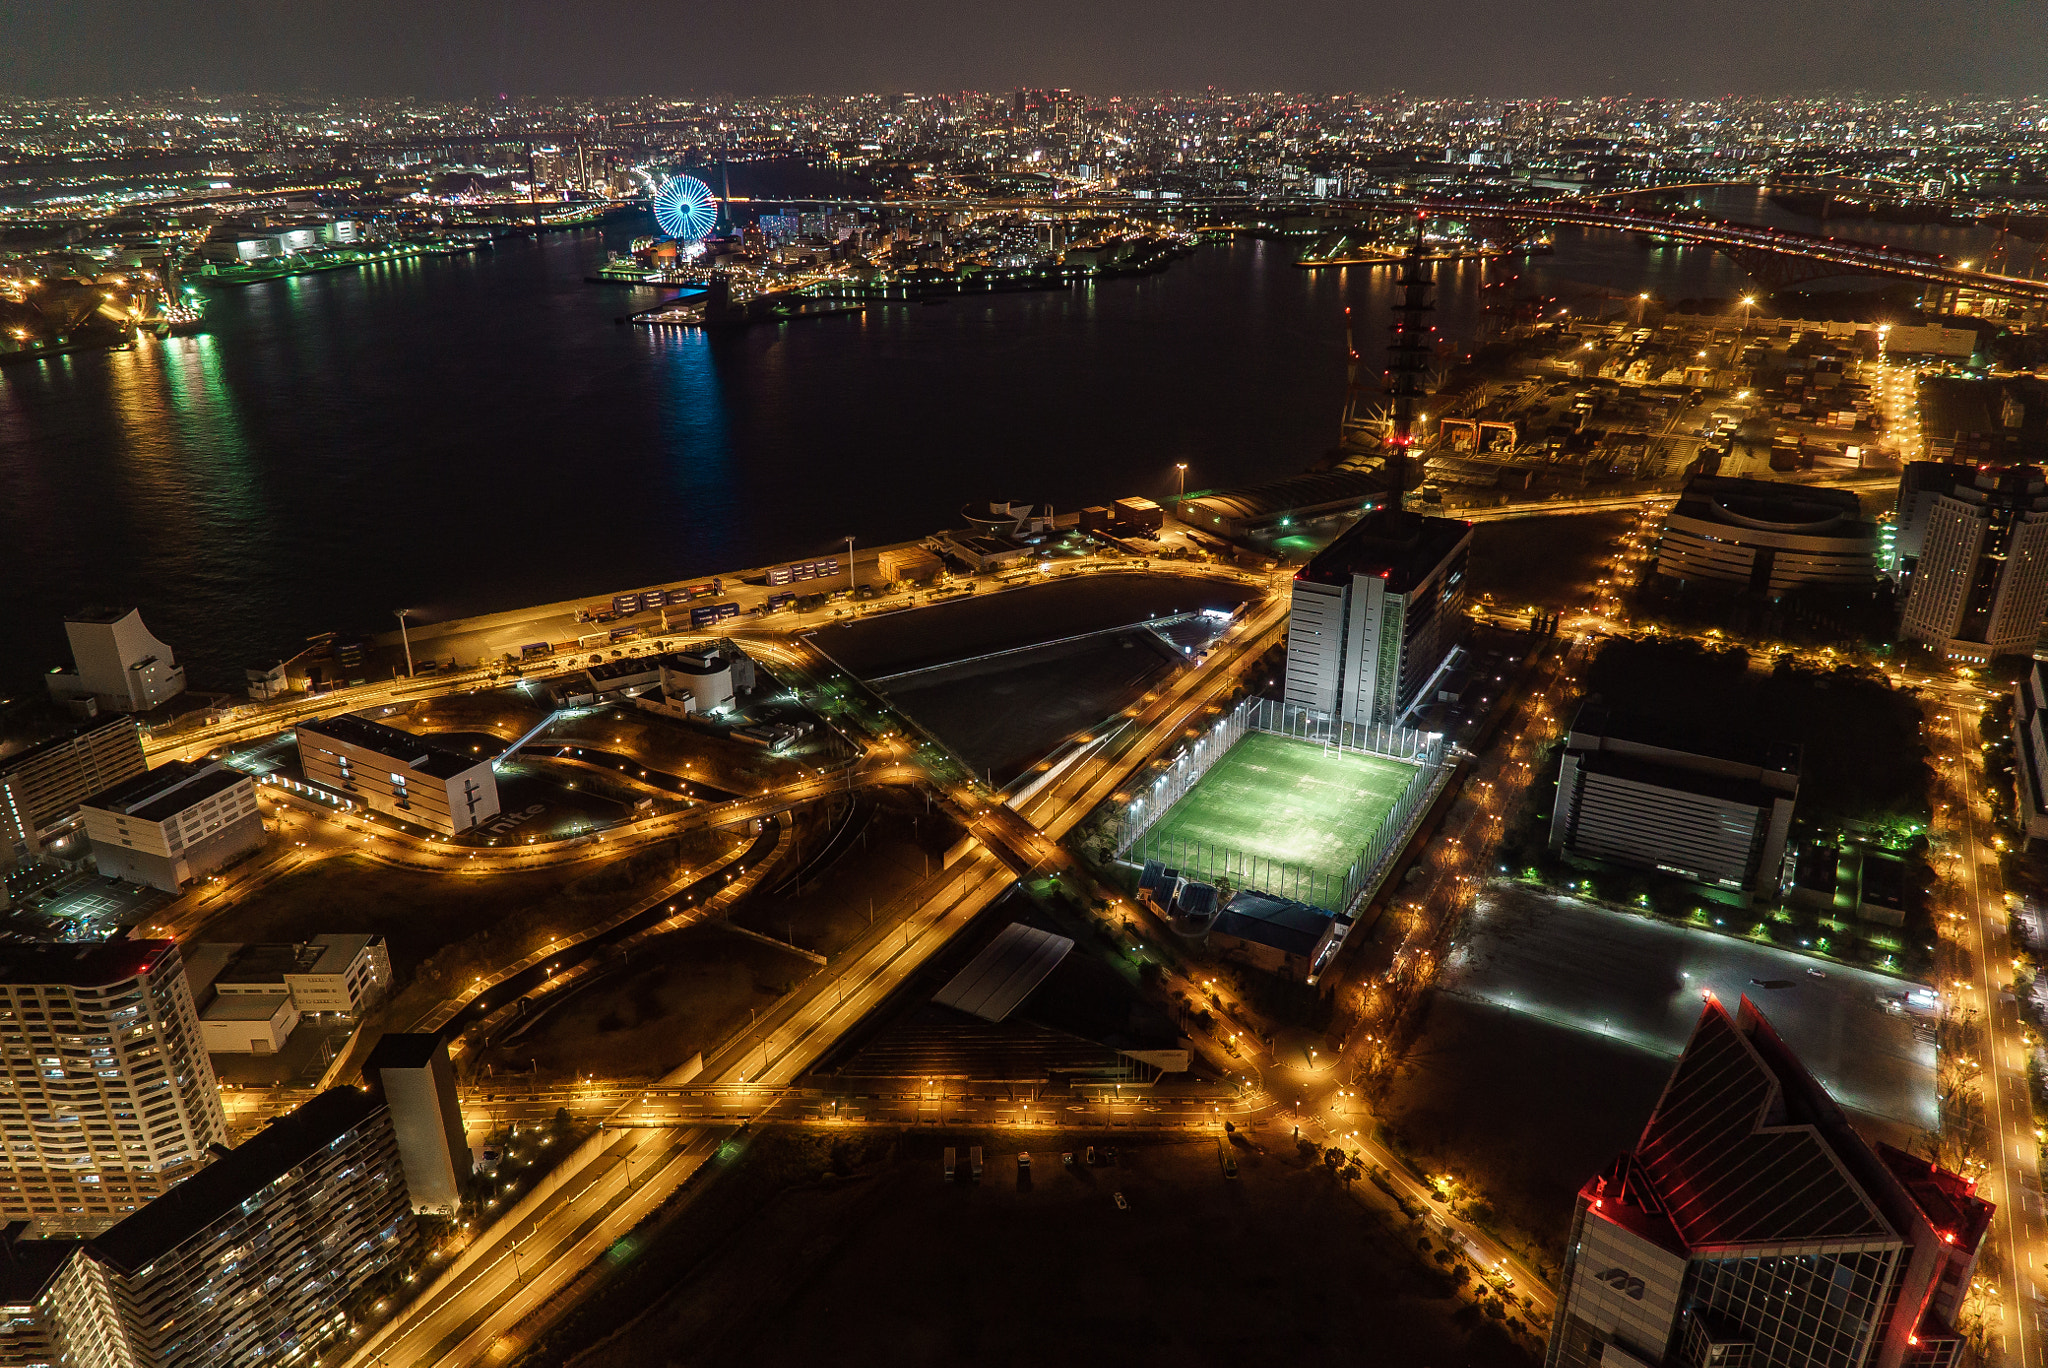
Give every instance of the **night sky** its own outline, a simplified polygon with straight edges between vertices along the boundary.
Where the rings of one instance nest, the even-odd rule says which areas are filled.
[[[0,0],[0,94],[47,95],[183,88],[468,97],[482,93],[708,95],[1066,86],[1093,92],[1187,89],[1406,92],[1422,95],[1778,94],[1857,90],[2011,95],[2048,92],[2048,0],[1425,0],[1399,5],[1377,0],[1036,0],[719,0],[169,0]]]

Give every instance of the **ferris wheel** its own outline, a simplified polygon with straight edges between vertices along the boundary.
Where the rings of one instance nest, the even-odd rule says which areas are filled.
[[[709,232],[716,220],[715,201],[710,189],[701,181],[689,175],[677,175],[666,181],[655,194],[653,204],[658,225],[665,234],[681,242],[696,242]]]

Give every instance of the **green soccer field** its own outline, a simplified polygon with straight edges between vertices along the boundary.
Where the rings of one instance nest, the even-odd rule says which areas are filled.
[[[1173,805],[1152,831],[1162,842],[1198,842],[1293,865],[1340,881],[1416,772],[1414,766],[1398,761],[1353,753],[1327,753],[1321,745],[1261,732],[1250,732],[1211,767],[1198,784]]]

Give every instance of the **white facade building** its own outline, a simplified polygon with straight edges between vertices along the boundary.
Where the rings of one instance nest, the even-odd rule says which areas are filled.
[[[490,760],[448,752],[425,738],[351,715],[298,723],[298,748],[306,781],[376,810],[451,835],[466,831],[500,812],[500,800]]]
[[[58,666],[44,678],[52,699],[68,703],[88,699],[101,710],[143,713],[184,692],[185,674],[169,646],[154,637],[143,623],[138,609],[89,609],[65,620],[74,663],[70,671]]]
[[[1293,581],[1284,701],[1317,717],[1355,724],[1399,724],[1455,650],[1464,631],[1465,569],[1471,542],[1469,523],[1382,510],[1367,514],[1309,562]]]
[[[1901,636],[1928,644],[1948,661],[1981,665],[1998,656],[2031,653],[2040,636],[2044,613],[2048,608],[2048,483],[2037,466],[1991,467],[1932,499],[1925,516],[1925,531],[1901,620]]]
[[[1584,704],[1569,733],[1559,775],[1549,843],[1550,849],[1645,868],[1767,897],[1778,890],[1798,782],[1799,754],[1790,746],[1765,746],[1755,758],[1735,759],[1650,739],[1638,728],[1617,729],[1603,704]]]
[[[199,1022],[176,945],[170,941],[122,941],[91,945],[19,944],[0,947],[0,1041],[13,1077],[11,1088],[0,1095],[0,1218],[34,1220],[50,1231],[88,1233],[107,1228],[199,1169],[210,1146],[226,1141],[226,1129],[213,1073],[201,1047]]]
[[[173,761],[85,800],[80,808],[84,829],[92,844],[96,864],[100,873],[174,893],[261,845],[265,837],[252,778],[221,763]]]
[[[1758,595],[1776,599],[1788,590],[1805,585],[1867,590],[1876,580],[1877,528],[1863,517],[1853,492],[1763,481],[1695,475],[1667,515],[1660,536],[1657,573],[1682,581],[1710,581],[1743,586]]]

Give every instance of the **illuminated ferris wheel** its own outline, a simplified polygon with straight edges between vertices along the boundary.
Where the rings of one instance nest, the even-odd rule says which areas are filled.
[[[667,180],[655,194],[653,205],[658,225],[664,233],[680,242],[693,243],[704,237],[712,228],[717,216],[713,194],[702,181],[687,175],[678,175]]]

